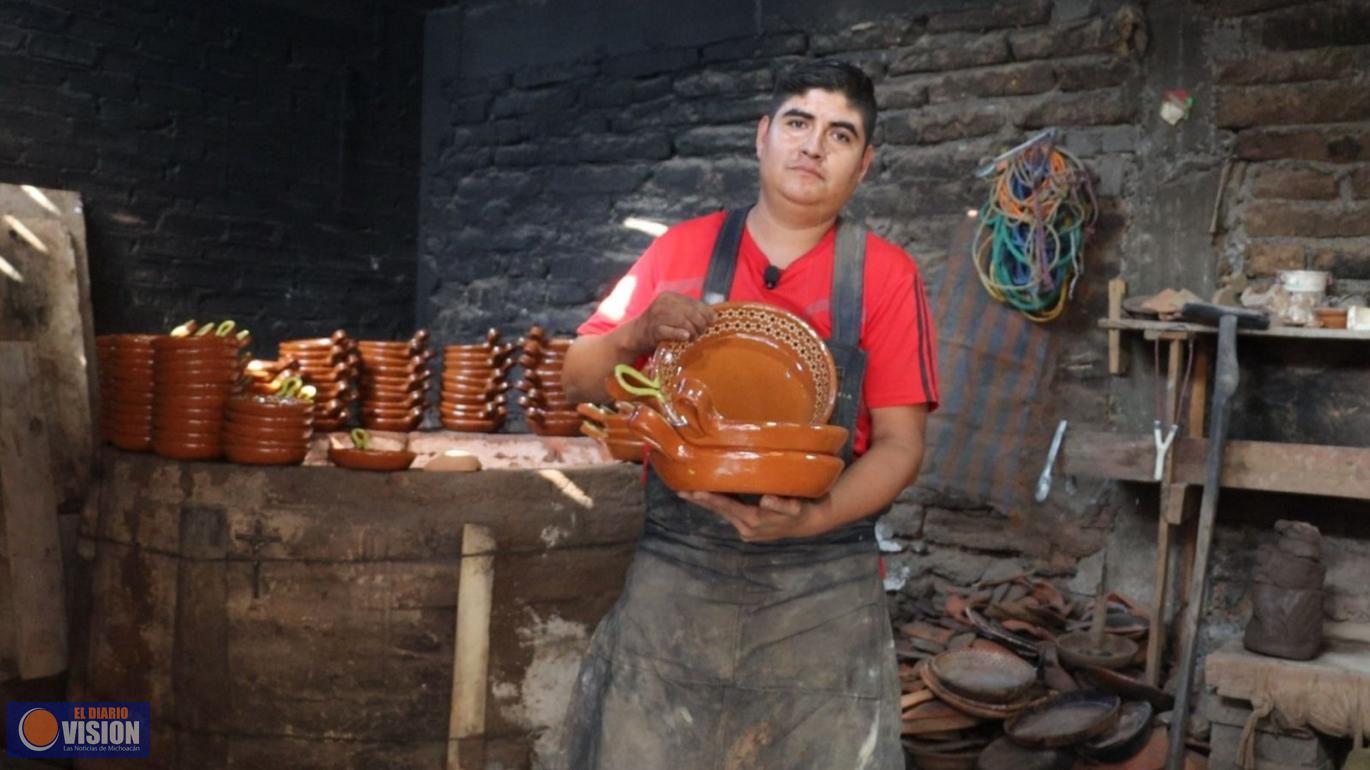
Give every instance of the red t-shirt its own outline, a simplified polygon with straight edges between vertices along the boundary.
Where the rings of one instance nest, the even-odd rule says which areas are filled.
[[[864,452],[869,442],[870,408],[924,404],[935,410],[938,400],[935,334],[920,273],[914,261],[899,248],[872,233],[867,234],[862,328],[859,346],[867,352],[868,360],[854,444],[856,454]],[[725,219],[725,211],[680,223],[656,239],[577,332],[583,335],[600,335],[643,313],[658,293],[671,291],[700,299],[714,243]],[[831,335],[830,301],[836,228],[832,228],[812,249],[785,268],[776,289],[767,290],[762,275],[770,262],[748,233],[744,231],[729,300],[759,302],[782,308],[806,320],[824,340]]]

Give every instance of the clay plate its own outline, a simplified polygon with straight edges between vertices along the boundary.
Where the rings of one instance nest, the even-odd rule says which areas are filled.
[[[672,392],[677,377],[687,376],[701,381],[709,389],[718,413],[726,419],[750,422],[827,423],[835,402],[837,377],[833,359],[819,335],[799,317],[773,307],[752,303],[724,303],[714,306],[718,318],[703,334],[689,343],[662,343],[651,358],[651,369],[659,379],[663,392]]]
[[[1008,703],[1017,700],[1033,686],[1038,676],[1034,667],[1017,656],[984,649],[968,648],[941,653],[930,659],[928,664],[933,675],[948,689],[971,700],[993,703]]]
[[[1084,743],[1111,731],[1117,723],[1121,704],[1118,696],[1092,690],[1077,690],[1056,695],[1025,710],[1004,723],[1005,733],[1018,744],[1031,748],[1055,748]]]

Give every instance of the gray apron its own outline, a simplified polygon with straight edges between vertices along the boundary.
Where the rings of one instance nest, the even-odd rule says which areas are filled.
[[[619,601],[597,628],[574,689],[555,766],[568,770],[903,770],[897,669],[872,520],[858,522],[821,537],[761,544],[745,543],[723,517],[683,500],[649,471],[644,532]],[[864,354],[859,348],[865,231],[844,221],[839,227],[832,298],[833,334],[828,344],[838,364],[841,387],[833,421],[853,431],[864,371]],[[706,302],[728,296],[746,209],[730,211],[715,247],[704,289]]]

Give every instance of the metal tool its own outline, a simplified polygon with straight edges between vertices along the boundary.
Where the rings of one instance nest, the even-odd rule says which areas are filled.
[[[1052,470],[1060,449],[1067,426],[1068,420],[1062,420],[1056,430],[1049,451],[1045,466],[1038,480],[1034,497],[1037,502],[1043,502],[1049,494],[1052,483]]]
[[[1181,318],[1188,321],[1218,325],[1218,347],[1208,431],[1209,444],[1205,467],[1205,481],[1200,508],[1191,593],[1185,609],[1182,628],[1184,644],[1178,664],[1179,669],[1165,770],[1183,770],[1190,694],[1198,641],[1198,625],[1207,594],[1207,570],[1220,487],[1220,477],[1231,408],[1231,400],[1240,379],[1236,351],[1236,332],[1238,325],[1247,328],[1268,328],[1270,319],[1263,313],[1247,309],[1200,303],[1186,303],[1181,309]]]
[[[1154,479],[1158,481],[1162,480],[1165,460],[1177,434],[1178,424],[1171,423],[1168,431],[1163,435],[1161,420],[1153,420],[1153,432],[1156,448],[1156,453],[1154,471]]]

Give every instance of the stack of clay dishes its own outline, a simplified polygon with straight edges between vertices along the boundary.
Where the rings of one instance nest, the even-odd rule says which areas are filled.
[[[403,341],[363,341],[356,343],[362,366],[360,419],[364,427],[377,430],[405,432],[415,430],[421,422],[427,407],[430,371],[427,364],[434,354],[427,348],[428,332],[420,329],[411,339]]]
[[[96,348],[101,412],[100,419],[101,438],[119,448],[132,451],[148,451],[152,446],[152,426],[154,395],[154,355],[151,335],[118,334],[96,337]]]
[[[244,367],[243,376],[248,392],[260,395],[270,395],[276,392],[284,381],[292,377],[301,377],[302,369],[298,361],[290,358],[282,359],[253,359],[248,361]]]
[[[284,382],[277,395],[243,395],[228,400],[223,429],[223,446],[226,457],[234,463],[262,465],[292,465],[302,463],[307,453],[310,438],[313,434],[314,404],[309,400],[296,398],[302,380],[293,377]]]
[[[357,385],[360,368],[360,361],[355,342],[340,328],[328,337],[287,340],[280,343],[278,365],[285,366],[293,362],[298,365],[298,372],[307,384],[314,386],[314,428],[318,431],[336,430],[347,424],[353,415],[352,406],[358,396]]]
[[[673,393],[660,392],[658,383],[623,365],[617,369],[618,387],[640,396],[650,393],[652,397],[633,403],[621,402],[627,418],[627,429],[653,450],[653,466],[666,484],[677,491],[704,491],[739,494],[772,494],[790,497],[818,498],[827,493],[845,466],[839,454],[849,434],[844,427],[804,422],[751,421],[726,419],[719,414],[704,382],[687,377],[677,378]]]
[[[594,404],[582,403],[577,406],[577,412],[583,419],[580,429],[582,434],[598,441],[606,450],[613,459],[629,462],[642,463],[646,452],[645,444],[628,429],[626,415]]]
[[[439,410],[440,420],[445,429],[464,432],[485,433],[496,432],[502,427],[507,413],[505,390],[507,386],[505,376],[514,363],[510,358],[515,346],[499,343],[499,331],[491,329],[483,343],[451,345],[444,348],[441,399]]]
[[[210,332],[188,336],[159,336],[152,341],[154,352],[154,385],[155,389],[152,443],[157,454],[174,459],[189,460],[215,459],[222,454],[221,430],[226,402],[236,388],[241,370],[238,352],[241,341],[228,335],[218,336],[210,326]]]
[[[569,338],[548,338],[542,328],[534,326],[523,342],[521,355],[518,362],[524,371],[524,378],[514,386],[523,392],[518,402],[523,408],[529,427],[535,434],[547,436],[571,436],[580,434],[582,419],[576,410],[577,404],[567,399],[561,377],[566,352],[573,340]]]

